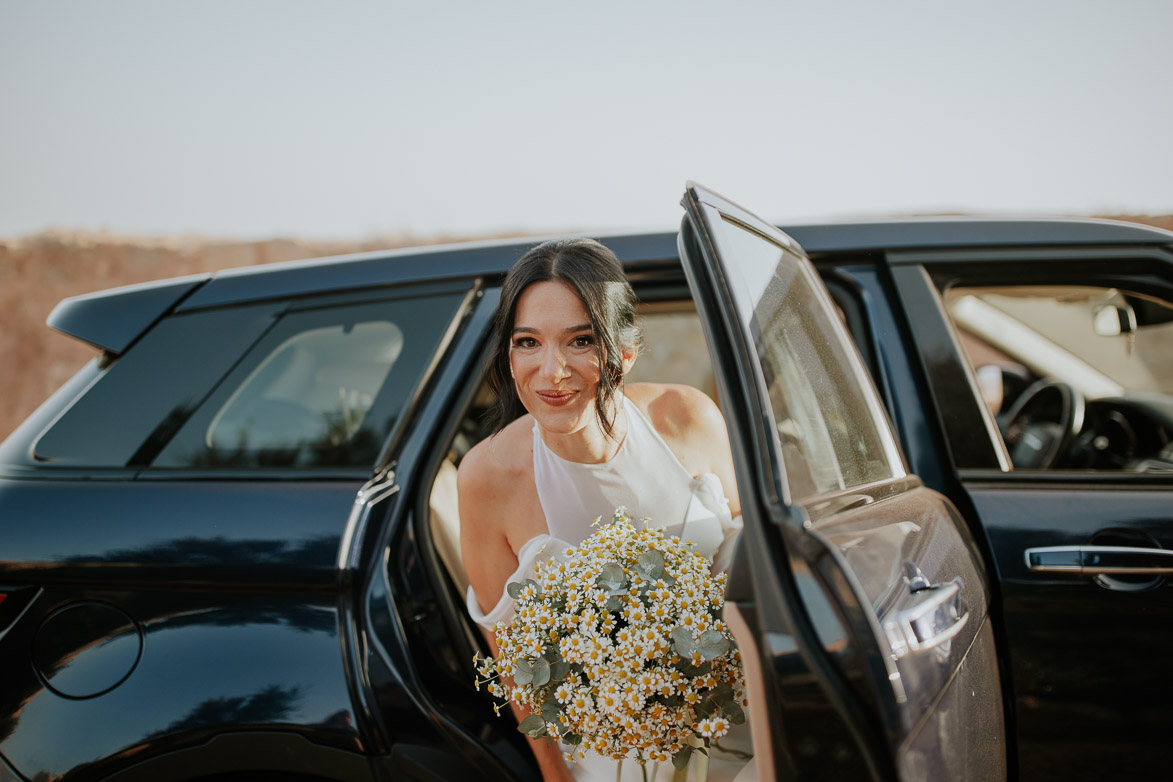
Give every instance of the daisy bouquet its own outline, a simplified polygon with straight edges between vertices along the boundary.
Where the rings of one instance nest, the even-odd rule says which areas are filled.
[[[496,624],[497,658],[474,658],[481,683],[495,696],[527,707],[531,711],[518,728],[532,737],[557,739],[569,746],[568,761],[581,757],[589,750],[614,759],[631,759],[641,764],[672,761],[678,771],[686,768],[694,752],[707,757],[709,748],[735,724],[743,722],[744,687],[741,657],[722,618],[726,573],[711,575],[709,560],[690,550],[690,546],[643,523],[638,529],[623,508],[582,543],[536,564],[534,578],[509,584],[507,590],[517,603],[513,620]]]

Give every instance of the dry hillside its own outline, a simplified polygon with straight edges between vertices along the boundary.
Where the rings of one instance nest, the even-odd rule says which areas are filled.
[[[282,239],[254,242],[224,241],[196,238],[165,240],[122,237],[106,234],[51,232],[30,237],[0,241],[0,368],[0,440],[96,353],[90,347],[46,328],[45,321],[52,308],[63,298],[102,289],[163,278],[243,266],[440,241],[405,237],[349,242],[302,241]],[[1115,217],[1173,230],[1173,217],[1119,216]]]

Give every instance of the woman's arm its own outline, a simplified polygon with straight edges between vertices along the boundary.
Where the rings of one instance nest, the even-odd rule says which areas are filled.
[[[511,546],[504,520],[518,518],[518,512],[525,513],[525,508],[518,508],[518,494],[516,484],[490,457],[491,442],[486,441],[471,450],[462,462],[458,472],[457,484],[460,516],[462,559],[473,591],[483,614],[491,611],[504,593],[506,581],[517,569],[518,560]],[[573,779],[562,755],[560,745],[553,740],[529,738],[529,742],[545,782],[568,782]],[[493,632],[482,628],[492,655],[497,657],[498,649]],[[509,702],[518,723],[529,714],[529,710]]]

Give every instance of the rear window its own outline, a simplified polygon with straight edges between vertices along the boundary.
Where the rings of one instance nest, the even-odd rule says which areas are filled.
[[[334,296],[329,302],[274,302],[175,315],[164,320],[101,374],[37,440],[33,453],[39,463],[72,468],[148,468],[159,471],[200,468],[366,468],[371,466],[442,344],[465,292],[432,290],[373,301],[370,293],[349,302]]]
[[[216,467],[259,468],[365,467],[371,465],[438,350],[462,297],[459,293],[290,312],[255,346],[153,461],[153,469]]]

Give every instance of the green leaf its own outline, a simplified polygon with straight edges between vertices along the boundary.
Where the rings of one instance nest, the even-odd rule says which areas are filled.
[[[732,724],[743,724],[745,721],[745,713],[740,705],[735,701],[727,705],[722,705],[721,710]]]
[[[619,611],[623,605],[623,600],[618,596],[613,595],[608,598],[605,607],[607,611]]]
[[[672,763],[674,768],[679,771],[684,770],[688,765],[692,752],[692,746],[686,746],[672,758]]]
[[[513,675],[514,683],[522,686],[531,684],[534,679],[534,671],[529,659],[522,659],[517,661]]]
[[[543,720],[548,723],[559,723],[559,715],[562,709],[561,704],[552,696],[546,698],[542,704],[540,712]]]
[[[653,549],[642,554],[638,557],[637,564],[642,576],[650,581],[662,578],[666,575],[665,564],[664,558],[662,553]]]
[[[718,709],[717,705],[712,701],[708,699],[704,699],[695,704],[694,709],[698,717],[702,719],[709,717]]]
[[[552,664],[563,659],[558,647],[552,645],[547,647],[543,650],[542,657],[550,663]]]
[[[510,597],[516,601],[520,598],[520,594],[523,587],[522,582],[512,582],[507,585],[506,590]]]
[[[708,693],[708,698],[719,705],[724,709],[727,705],[735,703],[735,694],[731,686],[724,682],[721,682]]]
[[[671,631],[669,635],[673,642],[673,647],[677,654],[686,658],[690,658],[695,647],[691,631],[685,627],[677,627]]]
[[[549,683],[551,676],[551,667],[549,662],[543,658],[539,657],[531,662],[533,681],[533,688],[541,687]]]
[[[695,666],[691,664],[690,660],[683,659],[675,664],[674,668],[691,677],[695,677],[707,674],[712,670],[712,664],[708,662],[703,663],[699,666]]]
[[[550,664],[550,673],[551,681],[556,682],[561,682],[566,679],[570,672],[571,668],[570,664],[561,660],[559,660]]]
[[[582,743],[582,736],[574,733],[566,733],[561,738],[562,742],[568,745],[577,746]]]
[[[530,713],[519,725],[517,730],[528,735],[533,738],[540,738],[547,734],[546,725],[542,717],[537,714]]]
[[[596,580],[596,584],[612,593],[622,589],[626,584],[626,577],[622,567],[617,563],[613,562],[609,562],[603,565],[600,574]]]
[[[697,644],[697,649],[705,660],[712,660],[726,653],[730,649],[730,644],[727,638],[719,632],[714,630],[709,630],[702,634]]]

